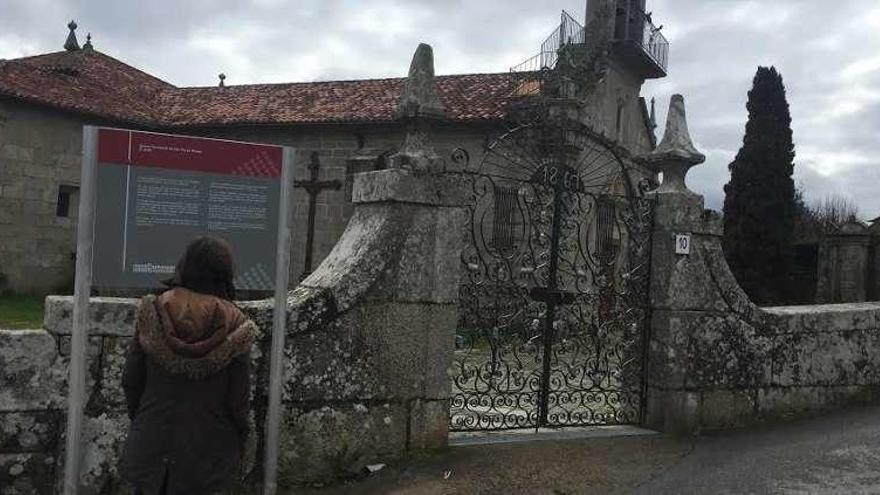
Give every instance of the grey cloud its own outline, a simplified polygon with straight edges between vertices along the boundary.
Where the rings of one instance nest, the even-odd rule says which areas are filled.
[[[865,216],[880,214],[880,204],[876,192],[880,167],[880,140],[874,138],[880,129],[880,104],[864,105],[851,115],[833,117],[831,110],[835,103],[852,97],[855,84],[880,94],[880,71],[865,74],[856,81],[844,81],[840,74],[851,63],[877,56],[880,51],[880,26],[872,28],[866,24],[866,14],[879,7],[871,0],[854,0],[832,4],[816,0],[777,0],[773,2],[706,0],[654,0],[654,10],[665,18],[672,45],[671,75],[667,80],[646,85],[644,93],[657,95],[665,101],[673,91],[686,95],[692,134],[696,141],[707,148],[737,151],[740,145],[747,115],[745,103],[757,65],[777,65],[784,77],[792,113],[795,144],[802,152],[796,159],[796,180],[803,185],[808,201],[835,192],[852,195],[860,205]],[[729,178],[727,167],[730,158],[723,153],[708,153],[707,163],[693,171],[688,184],[706,196],[708,205],[718,209],[723,201],[723,185]],[[845,154],[868,162],[844,167],[826,176],[817,171],[830,165],[806,159],[807,151],[817,150],[827,156]],[[738,15],[750,10],[758,16]]]
[[[230,84],[400,76],[405,74],[414,47],[423,40],[434,45],[438,73],[501,72],[536,53],[540,43],[558,21],[559,10],[565,9],[582,19],[585,0],[530,1],[424,0],[154,0],[147,2],[111,0],[0,0],[0,58],[16,55],[22,50],[8,43],[22,43],[37,51],[59,50],[66,35],[65,23],[72,17],[80,23],[80,38],[92,31],[98,49],[178,85],[214,85],[218,72],[226,72]],[[831,3],[821,0],[648,0],[648,7],[671,41],[670,78],[647,83],[642,94],[657,97],[661,124],[671,93],[686,95],[692,135],[708,156],[707,163],[696,168],[688,179],[691,187],[705,195],[709,206],[720,208],[729,160],[741,144],[746,117],[746,95],[757,65],[777,65],[785,79],[794,120],[795,142],[800,148],[795,175],[811,199],[836,191],[852,194],[868,217],[880,213],[880,203],[874,190],[880,168],[880,102],[866,102],[850,114],[834,116],[834,104],[853,99],[856,91],[880,92],[880,69],[847,80],[841,75],[845,68],[880,54],[880,7],[875,0],[853,0]],[[850,155],[859,160],[823,176],[828,164],[815,163],[809,155],[823,156]],[[866,23],[870,12],[877,12],[873,28]]]

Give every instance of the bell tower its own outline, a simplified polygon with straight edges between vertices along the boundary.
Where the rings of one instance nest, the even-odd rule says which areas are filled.
[[[646,12],[646,0],[587,0],[585,14],[585,30],[605,30],[610,37],[610,55],[627,69],[644,79],[654,79],[666,77],[668,63],[669,43],[661,32],[663,27],[654,25],[652,12]]]
[[[645,11],[646,0],[587,0],[585,8],[585,21],[583,25],[563,10],[559,27],[542,43],[540,53],[510,70],[519,76],[515,93],[519,96],[541,93],[543,89],[535,80],[535,75],[545,70],[564,70],[571,67],[579,67],[576,78],[586,91],[582,93],[581,120],[601,134],[637,154],[650,152],[656,144],[655,127],[645,100],[641,96],[641,88],[646,80],[666,77],[669,51],[669,43],[661,32],[662,27],[655,26],[651,13]]]

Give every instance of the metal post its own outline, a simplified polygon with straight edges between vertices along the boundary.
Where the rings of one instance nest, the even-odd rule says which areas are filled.
[[[295,149],[284,147],[283,166],[281,180],[281,195],[279,212],[276,262],[275,303],[273,315],[273,326],[270,365],[269,390],[269,401],[266,422],[264,478],[264,495],[274,495],[277,490],[277,477],[279,453],[282,390],[283,386],[283,365],[287,312],[287,300],[289,277],[290,243],[290,223],[293,188],[293,169]]]
[[[565,30],[566,22],[564,10],[560,15],[559,39],[558,45],[557,49],[561,49],[565,43],[564,37],[565,39]]]
[[[84,125],[82,149],[83,155],[80,188],[80,200],[78,214],[76,264],[68,391],[68,409],[66,433],[66,451],[63,493],[67,495],[74,495],[78,494],[81,459],[81,438],[85,391],[86,349],[88,333],[88,311],[92,277],[93,239],[96,204],[95,186],[97,167],[97,148],[98,128]]]

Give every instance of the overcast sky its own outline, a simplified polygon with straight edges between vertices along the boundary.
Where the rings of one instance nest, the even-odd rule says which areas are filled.
[[[227,74],[227,84],[404,76],[415,46],[422,41],[433,44],[438,74],[503,71],[536,53],[541,41],[551,32],[563,8],[582,21],[585,0],[149,0],[0,0],[0,59],[59,50],[65,39],[69,19],[78,20],[80,42],[91,31],[95,48],[177,85],[215,85],[219,71]],[[746,116],[745,101],[757,65],[775,65],[784,77],[791,107],[797,154],[796,179],[811,202],[833,192],[850,196],[859,204],[863,219],[880,215],[880,0],[648,0],[648,9],[671,42],[670,77],[644,85],[643,96],[656,97],[662,119],[671,93],[685,94],[692,136],[709,159],[688,176],[691,188],[705,195],[709,206],[720,209],[728,165],[741,144]]]

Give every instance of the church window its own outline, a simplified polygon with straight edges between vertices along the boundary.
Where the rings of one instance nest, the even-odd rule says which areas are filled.
[[[505,252],[514,247],[514,229],[515,211],[517,207],[517,188],[503,185],[495,185],[495,205],[493,219],[493,237],[494,247],[501,252]]]

